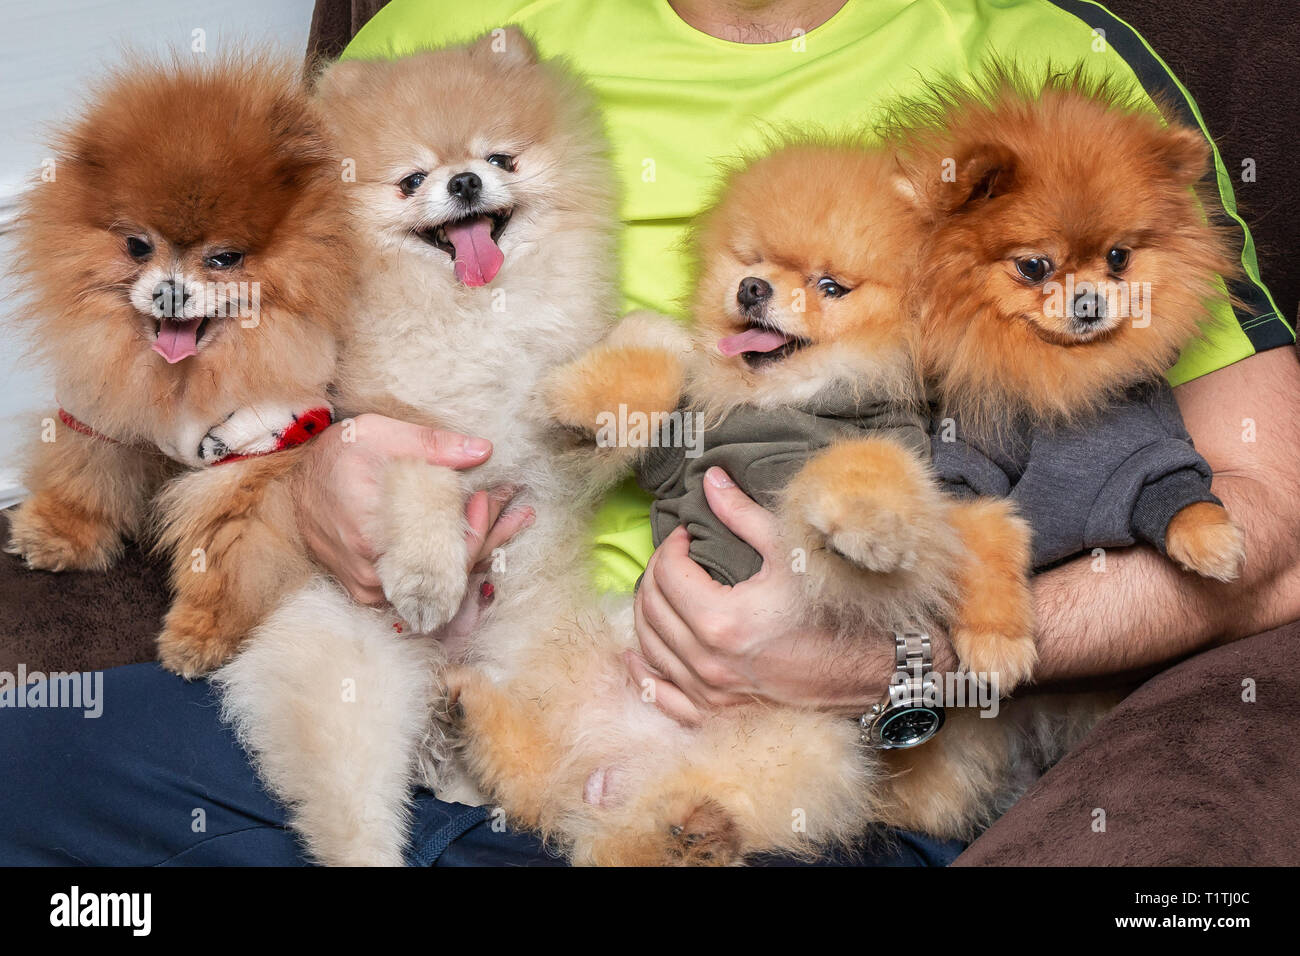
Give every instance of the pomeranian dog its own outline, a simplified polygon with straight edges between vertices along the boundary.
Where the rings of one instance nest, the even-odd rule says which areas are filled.
[[[862,640],[866,628],[946,627],[965,667],[995,675],[1004,691],[1028,676],[1035,659],[1028,583],[1029,531],[1005,500],[956,503],[943,496],[928,467],[929,444],[909,292],[924,234],[922,220],[901,189],[892,153],[810,141],[781,148],[735,174],[697,229],[693,333],[639,314],[624,320],[604,343],[547,381],[546,406],[558,421],[593,436],[617,408],[686,430],[699,421],[704,441],[692,451],[665,431],[654,449],[602,445],[597,454],[639,456],[642,482],[658,496],[651,516],[657,542],[680,524],[690,529],[692,557],[728,585],[760,572],[761,559],[710,514],[700,486],[708,466],[722,464],[741,487],[777,513],[792,561],[802,561],[802,592],[792,613],[833,625],[842,641]],[[974,710],[953,709],[942,734],[921,748],[884,754],[863,747],[858,723],[834,714],[757,702],[711,713],[698,728],[684,728],[663,715],[627,678],[622,654],[636,645],[630,599],[600,617],[574,615],[513,658],[449,673],[465,761],[474,780],[519,824],[539,831],[578,863],[605,865],[728,864],[765,851],[806,857],[863,836],[872,823],[888,823],[948,836],[967,835],[1004,800],[1021,731],[1016,721],[980,720]]]
[[[175,598],[158,645],[163,664],[190,678],[222,663],[288,584],[307,577],[309,565],[297,540],[286,479],[298,454],[262,454],[297,444],[330,422],[326,389],[333,376],[338,316],[349,295],[353,267],[337,160],[293,69],[260,55],[190,64],[130,65],[104,83],[81,117],[60,135],[51,173],[26,194],[21,215],[18,270],[30,304],[25,321],[37,350],[52,369],[60,408],[25,472],[31,494],[12,518],[10,548],[39,570],[107,569],[121,553],[124,539],[153,536],[171,558]]]
[[[898,136],[917,208],[931,225],[921,264],[920,302],[923,364],[937,399],[935,466],[950,488],[962,494],[1009,494],[1034,529],[1034,567],[1041,568],[1093,549],[1149,543],[1187,569],[1222,582],[1236,579],[1244,559],[1243,537],[1210,489],[1211,468],[1193,448],[1163,374],[1209,321],[1208,300],[1228,297],[1220,280],[1237,270],[1221,230],[1208,221],[1195,189],[1210,168],[1210,146],[1200,131],[1163,118],[1112,80],[1091,79],[1081,68],[1035,82],[1005,66],[994,66],[980,83],[940,85],[932,98],[900,107]]]
[[[347,413],[367,411],[487,437],[495,449],[487,464],[465,474],[419,461],[394,461],[384,474],[380,525],[373,529],[380,581],[396,613],[357,607],[333,582],[320,577],[286,603],[215,678],[224,687],[224,707],[270,788],[291,807],[293,823],[314,858],[328,864],[400,865],[407,836],[409,795],[420,776],[444,795],[453,786],[437,717],[444,703],[438,678],[446,657],[514,660],[543,627],[576,606],[590,588],[588,525],[603,478],[567,451],[563,431],[548,420],[538,398],[542,379],[598,342],[617,316],[614,175],[593,97],[561,64],[540,61],[529,39],[513,28],[491,32],[468,46],[425,52],[390,61],[342,61],[319,77],[318,99],[355,179],[347,188],[361,234],[359,299],[340,355],[339,406]],[[481,612],[470,642],[441,643],[427,634],[454,616],[468,588],[464,509],[468,493],[508,483],[518,488],[514,506],[534,509],[534,524],[495,554],[480,593]]]

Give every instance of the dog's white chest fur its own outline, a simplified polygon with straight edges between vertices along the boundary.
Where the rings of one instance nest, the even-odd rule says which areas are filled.
[[[363,395],[377,388],[430,417],[442,427],[492,440],[495,449],[490,463],[475,472],[474,487],[507,480],[532,486],[536,477],[525,472],[539,467],[546,454],[536,396],[537,381],[549,370],[580,353],[600,337],[608,320],[573,278],[544,255],[531,252],[515,263],[508,259],[492,285],[470,290],[455,282],[448,264],[431,260],[427,254],[400,253],[380,261],[368,280],[364,298],[367,314],[359,323],[344,354],[345,380],[358,384]]]

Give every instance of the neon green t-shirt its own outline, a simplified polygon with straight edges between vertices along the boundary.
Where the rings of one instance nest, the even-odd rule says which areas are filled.
[[[474,0],[470,2],[391,1],[355,37],[343,57],[382,58],[464,41],[497,27],[516,23],[533,38],[543,57],[563,56],[593,86],[603,110],[622,189],[621,270],[625,305],[679,315],[688,285],[684,232],[716,187],[720,163],[762,150],[765,134],[789,125],[813,125],[831,131],[861,129],[877,120],[881,107],[896,96],[922,93],[927,79],[943,75],[967,77],[991,52],[1026,67],[1087,61],[1152,94],[1160,90],[1178,102],[1188,123],[1202,122],[1194,102],[1142,38],[1098,4],[1081,0],[852,0],[824,24],[776,43],[744,44],[714,38],[683,22],[666,0]],[[1175,385],[1295,338],[1259,279],[1251,234],[1236,214],[1229,174],[1215,150],[1221,208],[1209,212],[1224,217],[1237,235],[1248,280],[1233,289],[1248,306],[1235,315],[1225,306],[1210,335],[1186,351],[1168,376]],[[647,498],[630,483],[611,496],[598,519],[596,547],[600,585],[630,590],[652,552]]]

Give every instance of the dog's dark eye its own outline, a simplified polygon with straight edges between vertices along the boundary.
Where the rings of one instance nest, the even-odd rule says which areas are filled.
[[[1107,255],[1107,263],[1111,271],[1115,274],[1122,273],[1127,267],[1130,261],[1131,255],[1131,250],[1118,246],[1112,248]]]
[[[1031,256],[1015,259],[1015,265],[1018,272],[1023,278],[1032,283],[1038,283],[1044,281],[1054,273],[1054,265],[1049,258],[1041,256]]]
[[[817,289],[827,298],[837,298],[848,294],[849,289],[841,285],[830,277],[822,277],[817,283]]]
[[[514,157],[504,154],[497,153],[489,155],[486,160],[490,164],[509,172],[514,172],[516,168]]]
[[[234,251],[225,251],[206,258],[205,263],[209,268],[222,270],[232,268],[243,261],[244,255],[242,252]]]
[[[398,186],[404,195],[409,196],[413,194],[422,184],[425,180],[427,174],[420,172],[416,172],[406,177],[399,182]]]
[[[133,258],[138,260],[142,260],[149,257],[153,251],[153,245],[146,240],[135,236],[131,236],[126,239],[126,248],[129,255]]]

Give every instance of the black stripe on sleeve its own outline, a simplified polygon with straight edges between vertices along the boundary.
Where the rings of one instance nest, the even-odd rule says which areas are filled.
[[[1148,93],[1174,105],[1182,122],[1206,132],[1198,120],[1187,95],[1174,80],[1171,74],[1134,30],[1099,4],[1082,0],[1047,0],[1055,6],[1072,15],[1094,29],[1104,29],[1106,42],[1125,60]],[[1238,321],[1256,352],[1293,343],[1295,337],[1275,310],[1263,285],[1244,274],[1232,283],[1231,291],[1244,305],[1235,309]],[[1217,200],[1209,213],[1214,222],[1225,224],[1231,229],[1239,256],[1244,258],[1246,233],[1242,220],[1229,214],[1223,205],[1221,192],[1217,187],[1213,192]]]

